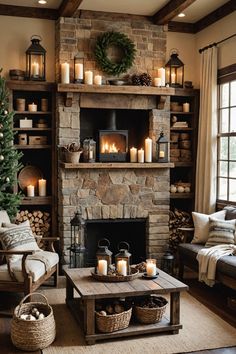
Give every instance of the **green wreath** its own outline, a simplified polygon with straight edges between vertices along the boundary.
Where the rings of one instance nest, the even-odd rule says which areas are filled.
[[[118,75],[125,72],[132,66],[135,56],[136,50],[133,42],[124,34],[117,32],[110,31],[112,32],[107,32],[102,35],[98,37],[97,42],[95,48],[95,57],[98,64],[101,69],[108,74],[114,75]],[[107,50],[112,44],[122,49],[123,53],[123,57],[120,62],[117,63],[110,60],[107,55]]]

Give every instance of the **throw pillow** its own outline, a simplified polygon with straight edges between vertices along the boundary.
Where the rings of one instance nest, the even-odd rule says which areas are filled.
[[[0,210],[0,228],[2,225],[2,223],[9,223],[11,222],[9,217],[6,211],[4,210]]]
[[[221,211],[214,213],[210,215],[202,214],[203,213],[192,212],[192,216],[194,224],[194,235],[193,239],[191,243],[201,244],[205,244],[207,241],[209,233],[209,217],[213,217],[217,219],[224,220],[225,218],[226,210],[221,210]]]
[[[18,225],[14,225],[13,227],[5,228],[0,228],[0,239],[3,249],[14,251],[29,250],[40,250],[36,242],[33,234],[28,219],[27,221],[23,223]],[[12,261],[16,261],[23,257],[20,255],[10,255],[12,256],[8,256],[8,260]]]
[[[234,244],[235,242],[235,220],[219,220],[212,218],[210,218],[209,225],[209,236],[205,246],[210,247],[215,246],[221,244]]]

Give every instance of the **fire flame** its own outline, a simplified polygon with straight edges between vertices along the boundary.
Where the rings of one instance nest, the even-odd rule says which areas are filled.
[[[117,153],[118,151],[117,147],[116,147],[115,143],[109,144],[111,143],[105,142],[106,143],[102,144],[101,149],[101,153]]]

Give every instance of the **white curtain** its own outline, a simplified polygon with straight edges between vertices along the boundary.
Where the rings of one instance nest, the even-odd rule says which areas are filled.
[[[217,163],[217,47],[215,46],[206,50],[201,53],[200,76],[200,111],[199,118],[198,141],[197,155],[196,172],[195,208],[195,211],[202,213],[209,214],[215,211],[216,199],[216,185]]]

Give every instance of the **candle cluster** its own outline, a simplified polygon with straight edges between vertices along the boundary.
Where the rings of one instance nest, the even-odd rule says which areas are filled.
[[[153,79],[153,85],[157,87],[165,87],[165,69],[163,68],[159,68],[158,71],[158,76]]]
[[[43,197],[46,196],[46,180],[44,179],[39,179],[38,182],[38,195]],[[34,197],[35,195],[35,186],[31,184],[27,186],[27,197]]]
[[[141,163],[148,162],[152,162],[152,139],[150,139],[149,137],[145,139],[145,147],[138,150],[137,148],[133,147],[130,150],[130,162],[134,163],[136,162]]]
[[[74,76],[75,82],[83,82],[88,85],[102,85],[102,76],[100,75],[96,75],[94,76],[92,71],[88,70],[84,72],[84,68],[82,63],[76,63],[75,65],[74,72]],[[61,83],[65,84],[69,84],[70,82],[70,67],[69,63],[66,62],[61,64]]]

